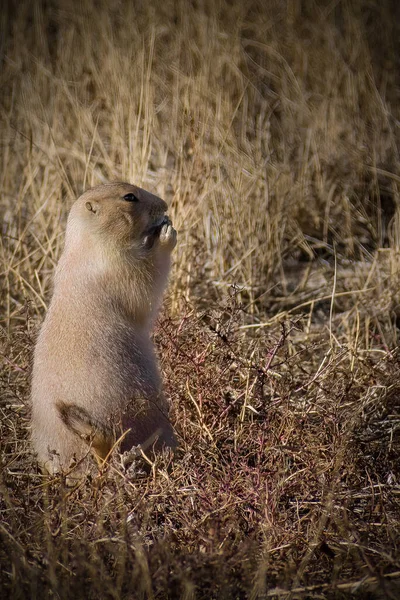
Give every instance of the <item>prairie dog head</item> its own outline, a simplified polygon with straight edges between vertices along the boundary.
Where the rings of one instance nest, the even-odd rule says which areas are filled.
[[[162,199],[136,186],[126,183],[109,183],[92,188],[83,193],[72,206],[68,220],[66,245],[72,237],[74,242],[77,236],[100,238],[101,243],[111,244],[120,250],[147,249],[151,248],[163,225],[170,221],[166,215],[167,205]]]

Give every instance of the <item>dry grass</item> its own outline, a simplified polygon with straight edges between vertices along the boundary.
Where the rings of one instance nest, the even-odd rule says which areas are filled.
[[[400,356],[397,350],[400,300],[399,123],[399,30],[395,1],[241,2],[233,0],[121,2],[101,0],[21,2],[2,7],[1,135],[0,204],[1,351],[0,590],[8,598],[181,598],[185,600],[247,598],[397,598],[400,587],[400,409]],[[53,270],[62,249],[66,214],[73,200],[86,186],[116,179],[133,181],[166,198],[180,238],[166,305],[155,335],[181,448],[173,462],[164,455],[146,476],[138,463],[126,469],[116,455],[100,475],[70,490],[58,479],[48,483],[40,475],[28,444],[30,360],[35,334],[48,303]]]

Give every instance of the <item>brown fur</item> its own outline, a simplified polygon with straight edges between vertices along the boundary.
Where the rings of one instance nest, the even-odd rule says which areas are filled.
[[[117,440],[125,435],[121,444],[122,451],[134,446],[175,447],[175,437],[167,416],[168,407],[161,388],[161,380],[150,335],[154,317],[159,307],[170,267],[170,254],[176,243],[176,233],[165,213],[167,206],[162,200],[141,189],[126,183],[112,183],[88,190],[73,205],[67,223],[65,247],[56,270],[53,296],[35,348],[32,384],[32,441],[40,462],[51,473],[68,469],[73,461],[82,461],[90,449],[99,457],[104,459]],[[127,201],[123,196],[133,193],[137,200]]]

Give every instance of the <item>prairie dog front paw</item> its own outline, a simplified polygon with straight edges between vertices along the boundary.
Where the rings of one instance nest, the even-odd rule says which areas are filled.
[[[177,240],[177,232],[173,227],[171,221],[168,219],[162,226],[159,237],[160,245],[169,248],[171,251],[176,246]]]

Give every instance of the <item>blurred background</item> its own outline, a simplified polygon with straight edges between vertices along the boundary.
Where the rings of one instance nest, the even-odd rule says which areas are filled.
[[[144,187],[166,199],[180,236],[170,294],[170,310],[178,311],[182,295],[199,303],[218,301],[234,283],[253,323],[332,291],[335,257],[338,268],[337,292],[370,287],[371,276],[378,285],[373,301],[398,289],[397,255],[400,243],[399,216],[399,11],[398,2],[365,0],[339,1],[153,1],[64,0],[22,1],[1,4],[1,195],[3,276],[10,296],[2,299],[8,325],[16,317],[27,295],[40,314],[48,298],[49,280],[62,246],[66,214],[73,200],[87,187],[111,180],[126,180]],[[385,303],[382,312],[393,311],[397,301]]]

